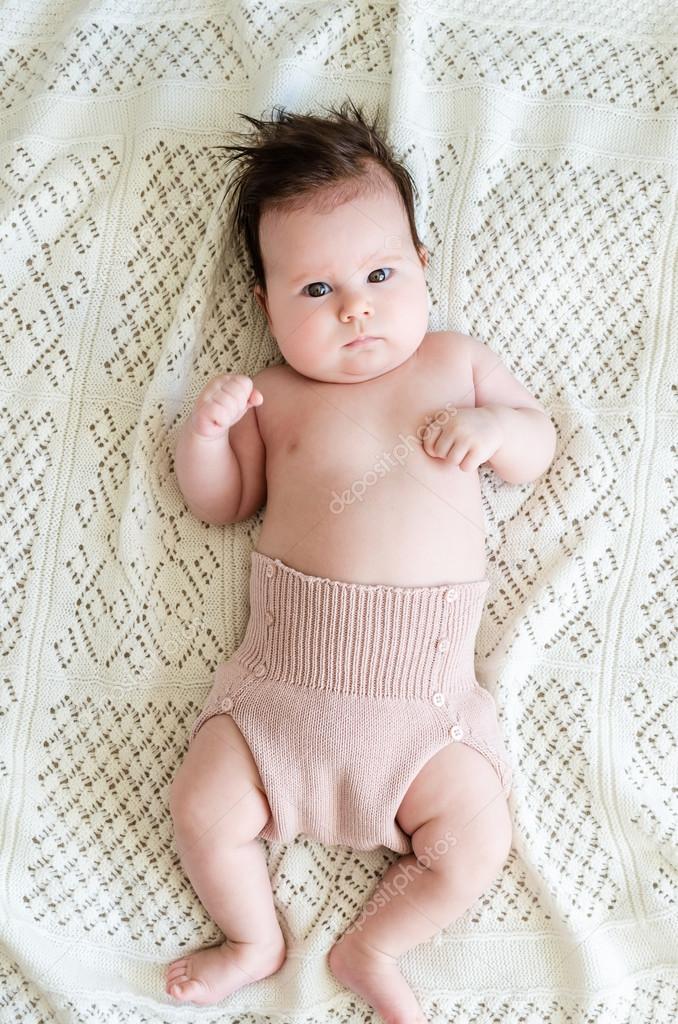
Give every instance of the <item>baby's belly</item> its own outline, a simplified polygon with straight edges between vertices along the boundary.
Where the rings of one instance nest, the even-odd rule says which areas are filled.
[[[348,484],[338,485],[336,475],[332,481],[322,479],[322,472],[307,475],[280,473],[270,480],[264,521],[255,548],[305,573],[346,581],[411,586],[434,585],[485,578],[485,534],[477,470],[468,474],[441,461],[421,461],[409,471],[397,467],[380,476],[377,472],[348,476]]]

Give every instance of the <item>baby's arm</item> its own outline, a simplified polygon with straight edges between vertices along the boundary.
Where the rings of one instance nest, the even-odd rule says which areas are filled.
[[[257,389],[258,380],[238,375],[223,375],[205,388],[191,413],[180,430],[175,451],[175,470],[180,489],[189,508],[198,518],[212,525],[223,525],[246,519],[259,509],[266,499],[265,449],[251,396],[263,397]],[[219,382],[235,376],[237,384],[233,393],[238,395],[236,403],[219,387]],[[223,427],[231,417],[231,413],[241,417],[224,431]],[[199,416],[195,413],[200,405],[203,409]],[[205,430],[213,432],[214,436],[205,436]]]
[[[475,393],[475,406],[488,408],[498,418],[505,440],[487,463],[507,482],[517,484],[531,482],[545,472],[554,458],[557,442],[556,428],[541,405],[531,394],[509,371],[494,352],[476,338],[468,338]]]

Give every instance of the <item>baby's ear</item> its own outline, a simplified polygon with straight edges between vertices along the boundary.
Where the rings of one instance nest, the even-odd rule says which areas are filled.
[[[269,326],[271,326],[271,322],[267,306],[265,293],[258,284],[254,286],[253,291],[256,299],[266,316]]]

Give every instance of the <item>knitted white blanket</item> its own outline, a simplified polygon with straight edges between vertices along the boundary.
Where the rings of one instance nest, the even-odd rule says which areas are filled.
[[[269,116],[273,103],[315,112],[348,96],[385,115],[389,137],[419,184],[419,230],[430,251],[431,329],[454,328],[485,340],[545,404],[559,429],[558,451],[550,471],[533,485],[513,486],[482,470],[490,587],[477,644],[477,678],[495,695],[513,765],[514,850],[498,882],[457,923],[404,957],[401,965],[432,1021],[669,1023],[678,1017],[676,722],[676,347],[668,344],[676,316],[676,13],[667,2],[482,1],[466,16],[460,2],[353,3],[184,0],[90,3],[17,0],[0,8],[2,131],[0,246],[1,256],[3,656],[0,714],[0,1022],[333,1021],[376,1021],[376,1015],[332,977],[325,955],[364,904],[395,853],[328,848],[306,839],[265,848],[289,958],[277,975],[242,989],[214,1009],[177,1004],[163,992],[169,961],[221,938],[179,866],[168,809],[168,790],[217,663],[234,650],[246,627],[249,558],[262,518],[223,528],[205,526],[187,512],[172,469],[176,430],[205,382],[220,371],[253,373],[278,357],[240,258],[224,250],[223,163],[215,150],[227,130],[247,128],[237,112]]]

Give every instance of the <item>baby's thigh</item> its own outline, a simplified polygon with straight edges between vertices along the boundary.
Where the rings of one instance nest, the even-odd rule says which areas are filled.
[[[483,861],[504,863],[511,847],[512,825],[509,808],[496,772],[487,759],[467,744],[453,743],[441,749],[424,765],[407,790],[396,816],[399,824],[412,838],[413,850],[418,857],[421,851],[432,848],[449,834],[455,837],[448,849],[444,840],[440,848],[440,867],[453,866],[466,858],[479,863]]]
[[[256,837],[269,819],[271,813],[256,764],[244,737],[230,715],[218,714],[207,720],[196,734],[172,783],[170,794],[170,809],[176,829],[197,837],[210,830],[214,833],[218,830],[220,840],[239,845]]]

